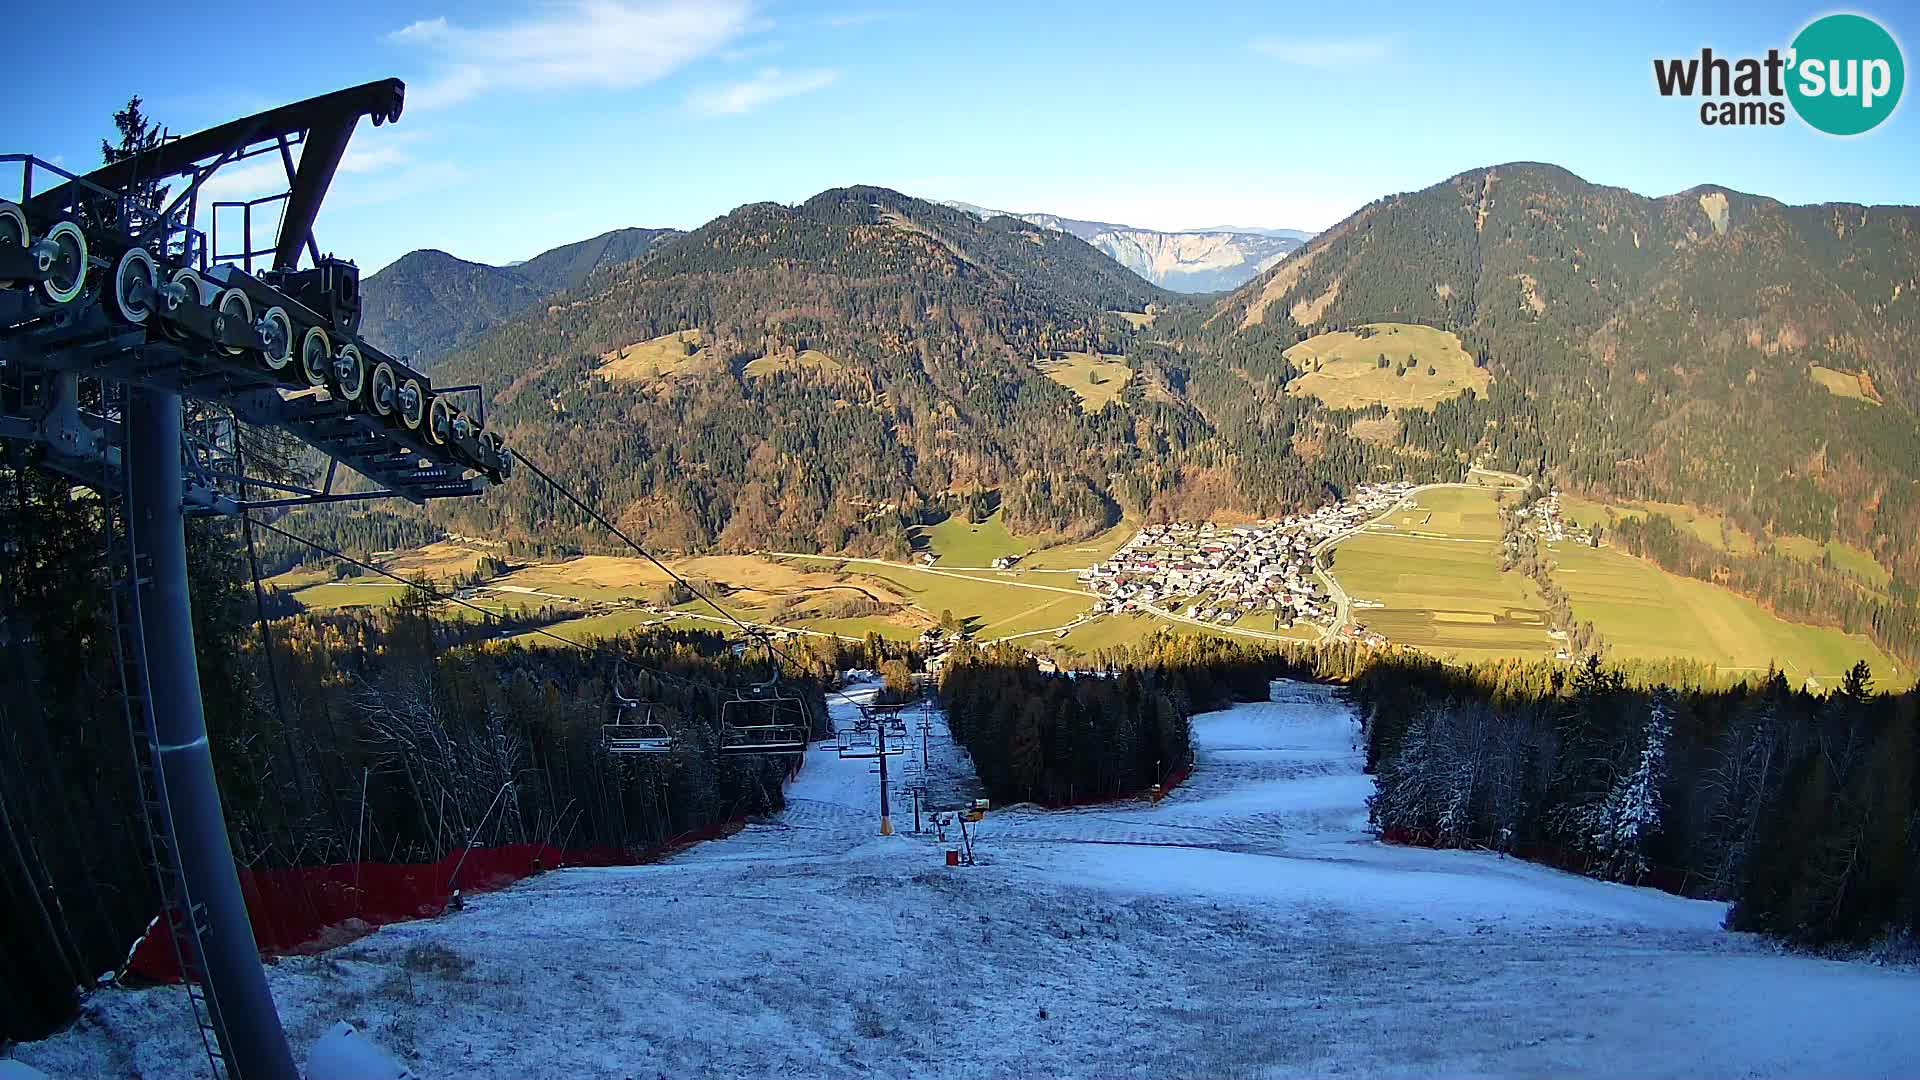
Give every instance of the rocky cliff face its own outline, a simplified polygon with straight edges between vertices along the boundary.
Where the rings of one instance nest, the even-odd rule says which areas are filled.
[[[986,218],[1006,215],[1079,237],[1150,282],[1172,290],[1191,293],[1234,290],[1273,266],[1312,235],[1292,230],[1231,231],[1226,229],[1184,232],[1166,232],[1123,225],[1066,218],[1046,213],[1010,213],[961,202],[948,202],[949,206]]]

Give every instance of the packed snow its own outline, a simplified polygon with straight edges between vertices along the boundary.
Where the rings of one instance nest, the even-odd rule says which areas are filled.
[[[978,866],[947,868],[944,843],[912,833],[911,786],[923,785],[938,806],[959,807],[977,791],[969,762],[937,716],[924,734],[910,711],[910,753],[889,763],[896,836],[879,837],[875,762],[811,750],[779,816],[655,866],[557,871],[470,902],[462,914],[386,927],[346,948],[277,963],[271,981],[297,1048],[346,1020],[424,1076],[607,1077],[1256,1078],[1315,1075],[1910,1076],[1920,1073],[1910,1025],[1920,1011],[1920,973],[1797,956],[1721,928],[1724,906],[1580,878],[1494,855],[1384,847],[1367,834],[1358,721],[1334,689],[1278,682],[1271,700],[1196,717],[1197,764],[1190,778],[1155,808],[1144,801],[1065,811],[997,808],[978,829]],[[180,990],[96,993],[74,1029],[18,1053],[55,1077],[176,1076],[204,1069]],[[851,724],[855,706],[836,701],[836,720]]]

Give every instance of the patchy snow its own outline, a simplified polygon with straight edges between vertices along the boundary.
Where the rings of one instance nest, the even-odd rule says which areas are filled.
[[[471,901],[463,914],[386,927],[347,948],[276,964],[272,981],[298,1047],[345,1019],[425,1076],[793,1077],[798,1076],[1257,1078],[1314,1075],[1895,1076],[1920,1074],[1909,1025],[1920,1012],[1920,974],[1790,955],[1720,928],[1723,907],[1589,880],[1489,855],[1383,847],[1367,837],[1357,725],[1349,708],[1326,688],[1277,683],[1274,701],[1196,717],[1197,769],[1162,805],[1123,804],[1066,811],[996,810],[981,827],[980,866],[950,870],[930,837],[877,835],[877,781],[868,762],[813,749],[780,816],[652,867],[558,871]],[[98,993],[73,1031],[21,1049],[20,1058],[59,1077],[187,1074],[197,1060],[180,990]],[[948,806],[970,799],[969,764],[938,722],[928,736],[928,784]],[[918,745],[897,764],[902,785],[919,780]],[[895,824],[911,828],[910,803],[896,802]]]

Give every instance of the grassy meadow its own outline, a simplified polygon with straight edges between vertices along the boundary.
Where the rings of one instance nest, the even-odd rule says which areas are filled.
[[[1871,381],[1860,375],[1828,368],[1818,365],[1809,365],[1809,377],[1817,384],[1835,396],[1877,406],[1882,403],[1871,391]]]
[[[1865,658],[1884,682],[1904,674],[1870,640],[1834,629],[1790,623],[1773,615],[1755,602],[1709,583],[1670,574],[1650,562],[1610,549],[1567,543],[1552,545],[1556,583],[1567,592],[1576,618],[1593,623],[1611,647],[1610,655],[1622,658],[1691,657],[1731,672],[1761,672],[1776,663],[1799,683],[1810,677],[1831,686],[1854,661]]]
[[[1331,408],[1358,408],[1378,404],[1394,409],[1426,409],[1467,391],[1483,395],[1492,378],[1486,370],[1475,365],[1456,334],[1417,324],[1377,323],[1361,328],[1372,333],[1341,331],[1315,335],[1286,350],[1285,357],[1303,374],[1287,385],[1289,394],[1313,396]],[[1411,355],[1416,364],[1403,375],[1397,373]],[[1385,368],[1378,363],[1383,354],[1389,362]]]
[[[1118,399],[1132,378],[1132,371],[1123,357],[1081,352],[1067,352],[1059,359],[1041,358],[1035,362],[1036,368],[1050,379],[1074,393],[1085,412],[1096,412]]]

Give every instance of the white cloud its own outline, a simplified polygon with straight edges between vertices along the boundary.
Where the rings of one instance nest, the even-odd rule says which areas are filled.
[[[390,42],[427,52],[441,64],[435,76],[409,88],[407,105],[423,109],[449,105],[497,89],[539,90],[578,87],[628,89],[652,83],[699,58],[709,55],[753,28],[752,13],[748,0],[666,0],[640,4],[625,0],[574,0],[517,21],[471,27],[452,23],[445,17],[417,21],[388,35]]]
[[[369,125],[362,124],[336,168],[336,177],[361,176],[378,173],[396,173],[413,167],[417,161],[412,148],[425,138],[425,133],[419,131],[403,132],[383,128],[375,139]],[[288,186],[285,168],[278,152],[255,156],[240,164],[224,166],[201,185],[201,202],[249,199],[286,190]],[[296,146],[291,153],[296,167],[301,159],[302,146]]]
[[[1253,45],[1255,50],[1284,64],[1324,69],[1369,65],[1389,58],[1394,52],[1393,42],[1385,38],[1282,38],[1268,37],[1256,40]]]
[[[805,71],[787,72],[777,68],[765,68],[750,79],[730,84],[713,86],[698,90],[689,96],[688,103],[696,111],[718,115],[734,115],[743,114],[778,100],[822,89],[835,83],[840,75],[835,71],[822,69]]]

